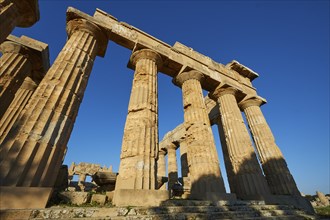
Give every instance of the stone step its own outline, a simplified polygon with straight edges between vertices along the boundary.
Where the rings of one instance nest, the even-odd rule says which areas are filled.
[[[204,204],[204,206],[172,206],[150,207],[112,207],[108,208],[80,207],[54,207],[45,209],[33,210],[10,210],[0,213],[1,220],[6,219],[33,219],[37,220],[44,219],[126,219],[148,219],[152,220],[177,219],[314,219],[313,216],[304,215],[305,213],[290,206],[282,205],[246,205],[240,204],[225,206],[218,206],[206,205],[207,203],[197,203],[200,204]],[[194,205],[192,202],[190,205]]]
[[[176,199],[170,199],[172,200],[168,200],[162,203],[162,206],[237,206],[256,205],[265,205],[265,202],[263,201],[254,200],[244,201],[239,200],[235,201],[218,201],[214,202],[210,201],[188,200]]]
[[[137,207],[131,208],[127,207],[117,208],[59,208],[53,208],[37,210],[33,212],[32,216],[53,216],[55,217],[65,215],[71,215],[72,217],[76,215],[89,216],[96,215],[101,214],[99,215],[118,216],[124,216],[129,214],[140,215],[152,215],[156,214],[179,213],[230,213],[235,212],[260,213],[263,215],[271,216],[271,215],[296,214],[300,211],[295,210],[288,206],[264,205],[266,206],[224,206],[220,207],[214,206],[181,206],[153,207]]]
[[[166,218],[175,219],[181,215],[180,219],[186,219],[191,216],[196,216],[194,217],[202,216],[206,216],[212,219],[223,219],[227,218],[232,219],[241,219],[261,217],[289,216],[297,216],[301,214],[298,210],[276,210],[246,211],[234,211],[212,210],[212,211],[203,209],[195,210],[189,210],[189,212],[183,211],[178,211],[178,209],[162,210],[151,210],[138,208],[134,208],[125,210],[123,209],[118,211],[118,209],[110,208],[112,209],[106,209],[102,211],[97,210],[75,209],[69,211],[61,210],[57,210],[42,212],[38,214],[34,213],[33,217],[30,219],[60,219],[80,217],[81,218],[87,217],[94,218],[100,218],[123,219],[141,219],[141,217],[148,219],[156,219],[166,217]],[[176,218],[171,217],[176,215]]]
[[[242,216],[234,217],[225,217],[214,214],[188,213],[190,214],[181,213],[183,214],[166,214],[158,215],[136,216],[128,216],[106,217],[90,217],[74,218],[70,218],[70,220],[211,220],[209,219],[215,220],[219,219],[224,220],[236,219],[251,220],[296,220],[316,219],[314,218],[307,218],[303,216],[281,216],[259,217],[240,217]],[[37,218],[33,220],[44,220],[42,219]]]

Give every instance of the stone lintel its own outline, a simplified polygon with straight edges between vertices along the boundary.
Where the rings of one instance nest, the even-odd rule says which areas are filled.
[[[28,37],[23,35],[21,37],[17,37],[13,35],[9,35],[5,41],[4,42],[4,43],[9,42],[11,42],[26,48],[30,56],[28,57],[31,59],[32,69],[32,78],[39,81],[41,80],[49,68],[50,66],[49,55],[49,51],[48,44],[46,44],[42,42]]]
[[[18,12],[19,18],[17,24],[18,27],[30,27],[40,19],[40,15],[39,10],[38,0],[11,0],[11,2],[13,2]]]
[[[217,63],[211,59],[194,51],[187,52],[186,46],[182,46],[183,44],[178,43],[172,47],[156,38],[151,36],[140,30],[132,26],[122,22],[120,22],[112,16],[100,10],[96,10],[94,14],[94,20],[91,20],[96,24],[101,26],[108,32],[109,39],[122,46],[131,50],[145,49],[146,48],[154,50],[164,58],[164,65],[159,71],[172,77],[176,76],[184,66],[200,71],[205,77],[205,82],[203,85],[203,89],[210,91],[214,89],[220,82],[227,81],[231,82],[233,84],[242,84],[242,88],[246,94],[247,93],[255,94],[256,92],[250,81],[236,72],[226,67],[222,64]],[[81,17],[91,17],[76,9],[70,8],[67,10],[72,14],[78,15]],[[129,68],[133,68],[129,64]]]
[[[184,123],[182,123],[179,125],[174,129],[165,134],[165,135],[162,140],[159,144],[159,148],[161,149],[165,149],[167,148],[166,146],[170,143],[176,142],[180,144],[181,142],[185,140],[185,136],[186,132],[185,128]]]
[[[162,205],[163,202],[169,199],[168,191],[166,190],[155,190],[133,189],[118,189],[120,190],[115,190],[114,195],[113,203],[117,206],[158,206]]]
[[[258,74],[249,68],[239,63],[238,61],[234,60],[232,61],[226,65],[226,67],[236,71],[237,72],[241,75],[248,78],[252,81],[259,76]]]
[[[14,187],[0,186],[0,210],[9,209],[28,209],[45,208],[53,190],[53,188],[45,187]]]
[[[90,27],[84,27],[87,29],[94,29],[89,31],[97,36],[95,36],[98,40],[98,51],[97,55],[101,57],[104,57],[105,55],[108,43],[108,29],[107,31],[104,24],[103,24],[93,17],[86,14],[74,8],[70,7],[68,7],[66,14],[66,20],[67,24],[71,21],[75,20],[76,22],[77,20],[76,27],[72,27],[67,31],[69,36],[71,33],[71,31],[73,31],[77,28],[81,28],[81,25],[86,25],[86,24]],[[92,32],[96,31],[97,32],[93,33]]]

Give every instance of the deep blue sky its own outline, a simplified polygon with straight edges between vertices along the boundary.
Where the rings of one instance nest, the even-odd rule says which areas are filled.
[[[256,71],[260,76],[253,83],[259,95],[267,99],[268,103],[261,108],[285,157],[300,190],[306,194],[314,194],[316,189],[329,194],[329,156],[329,1],[162,1],[107,1],[87,0],[83,1],[71,0],[39,0],[41,20],[30,29],[15,28],[14,35],[26,35],[49,44],[51,64],[66,42],[65,21],[67,7],[72,6],[92,16],[95,10],[99,8],[171,45],[178,41],[209,57],[218,62],[225,64],[234,59]],[[121,144],[133,74],[126,66],[130,56],[130,51],[110,42],[105,57],[96,59],[86,92],[68,145],[69,149],[65,161],[66,165],[72,162],[90,162],[108,166],[113,165],[114,171],[118,171]],[[183,114],[181,90],[172,84],[169,77],[159,73],[159,135],[161,140],[165,133],[171,130],[183,121]],[[223,161],[217,128],[213,126],[213,130],[220,159]],[[221,170],[225,177],[225,170],[221,163]]]

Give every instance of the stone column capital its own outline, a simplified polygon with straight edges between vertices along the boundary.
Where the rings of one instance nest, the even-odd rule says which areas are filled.
[[[130,62],[131,62],[133,66],[136,66],[137,62],[141,59],[146,59],[153,60],[156,64],[158,69],[161,67],[163,62],[161,56],[156,52],[150,49],[140,49],[142,50],[138,50],[133,53],[130,58]]]
[[[29,52],[29,49],[21,44],[10,41],[4,41],[0,46],[0,50],[3,54],[8,53],[12,53],[21,54],[27,56]]]
[[[166,146],[168,151],[171,150],[176,150],[178,147],[176,144],[171,142],[172,143],[170,143]]]
[[[236,96],[238,92],[238,89],[235,88],[231,86],[226,86],[220,85],[222,86],[219,86],[213,90],[214,91],[209,92],[208,96],[215,101],[217,101],[220,97],[224,95],[229,94]]]
[[[72,34],[78,31],[86,32],[92,35],[96,38],[98,50],[97,51],[97,55],[103,57],[105,54],[108,42],[108,38],[104,31],[97,25],[85,19],[77,18],[67,21],[67,23],[66,30],[69,38],[70,38]]]
[[[244,109],[245,109],[251,106],[257,106],[259,107],[267,102],[266,101],[264,98],[258,96],[254,96],[244,100],[239,103],[238,104],[241,110],[244,111]]]
[[[165,156],[167,154],[167,150],[162,148],[162,149],[159,150],[158,154],[161,155]]]
[[[13,35],[9,35],[6,40],[0,46],[0,50],[3,54],[8,53],[20,54],[25,57],[31,65],[31,76],[33,80],[40,81],[43,77],[45,73],[50,67],[49,58],[49,54],[48,45],[44,43],[31,38],[25,36],[17,37]]]
[[[178,86],[181,87],[185,81],[193,79],[197,80],[201,83],[203,82],[205,78],[203,74],[200,72],[196,70],[192,70],[190,71],[182,72],[178,74],[174,79],[173,77],[173,83]]]

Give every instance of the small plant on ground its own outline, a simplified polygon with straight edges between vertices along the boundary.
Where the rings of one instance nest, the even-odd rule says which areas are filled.
[[[317,214],[321,217],[330,217],[330,206],[326,206],[324,207],[316,207],[315,210]]]

